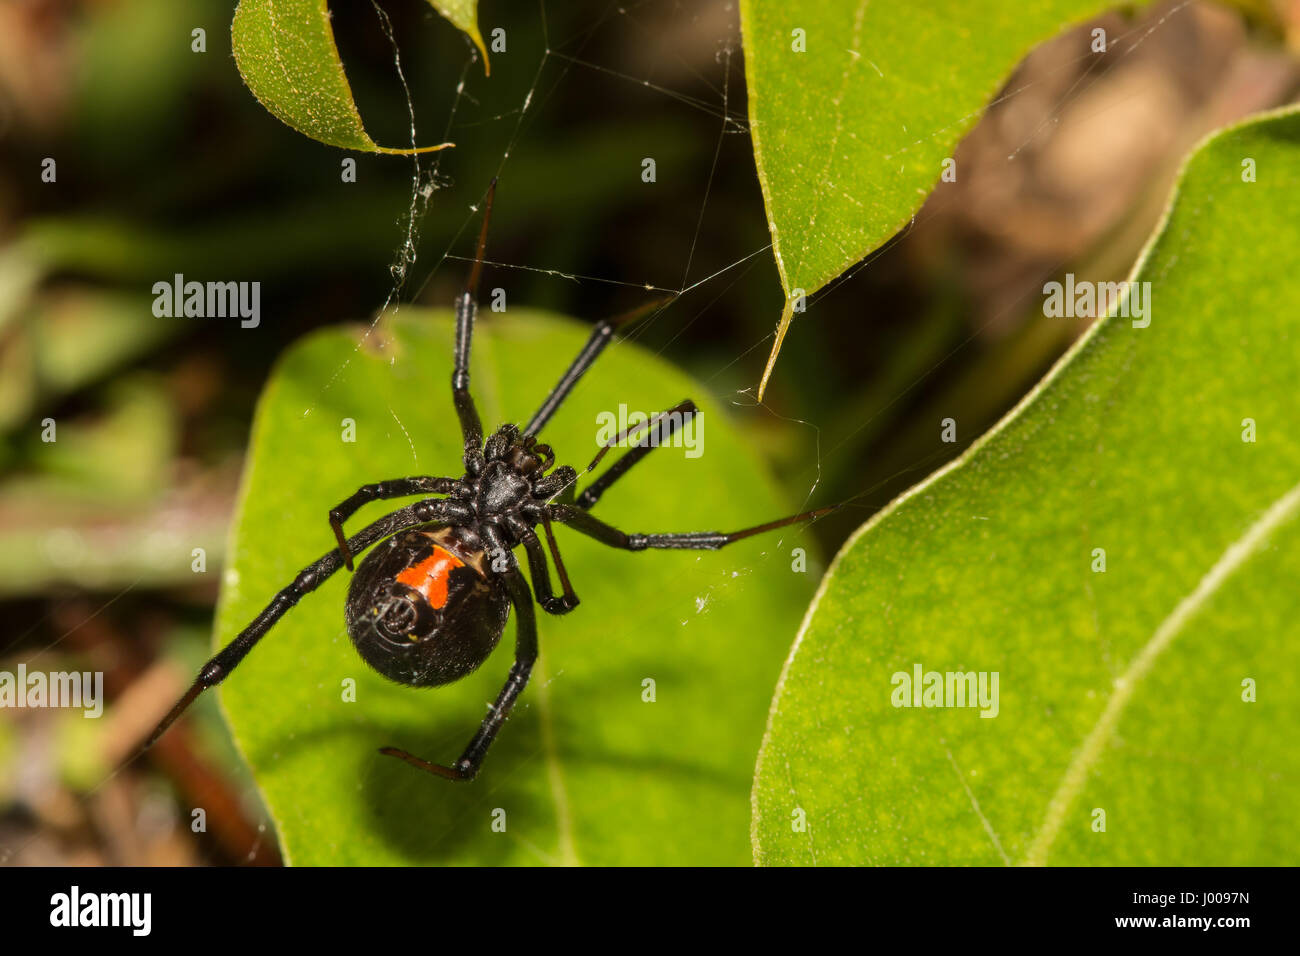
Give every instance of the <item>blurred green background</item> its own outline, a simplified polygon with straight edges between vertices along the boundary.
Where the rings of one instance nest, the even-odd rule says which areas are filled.
[[[0,666],[103,670],[112,707],[101,722],[54,710],[0,712],[0,863],[276,863],[261,811],[212,705],[125,773],[104,781],[203,659],[253,403],[274,361],[290,342],[319,325],[371,319],[395,286],[415,172],[410,158],[345,154],[300,136],[264,112],[241,83],[229,50],[230,0],[5,0],[0,18]],[[398,299],[445,306],[463,281],[476,223],[472,209],[494,174],[499,181],[485,288],[504,287],[509,301],[594,320],[646,303],[644,287],[694,288],[633,335],[707,383],[774,467],[792,506],[850,499],[851,505],[815,527],[827,553],[883,503],[958,453],[1040,376],[1084,326],[1041,318],[1040,287],[1068,270],[1093,281],[1122,279],[1155,221],[1178,162],[1201,135],[1247,113],[1296,98],[1299,11],[1280,0],[1241,12],[1210,4],[1164,3],[1142,14],[1143,30],[1116,12],[1096,22],[1131,39],[1102,57],[1085,57],[1091,24],[1049,42],[1029,55],[957,154],[961,183],[922,209],[912,227],[820,295],[789,336],[763,407],[752,398],[782,301],[746,126],[742,55],[735,6],[722,0],[480,5],[481,31],[505,28],[508,45],[486,79],[465,38],[420,0],[383,0],[399,44],[421,145],[451,138],[458,147],[420,159],[416,255]],[[378,143],[409,143],[409,115],[389,44],[370,0],[333,0],[334,30],[363,119]],[[155,319],[150,287],[180,271],[189,278],[261,281],[261,327],[242,331],[235,320]],[[209,806],[207,832],[193,834],[180,806]],[[960,413],[958,443],[940,441],[940,419]],[[341,182],[341,160],[356,158],[357,182]],[[656,159],[657,182],[641,182],[642,158]],[[193,29],[206,30],[207,52],[191,52]],[[44,159],[57,161],[57,182],[41,182]],[[192,549],[205,549],[207,572],[191,570]],[[47,418],[56,424],[58,442],[41,441]],[[443,383],[431,383],[429,401],[445,402]]]

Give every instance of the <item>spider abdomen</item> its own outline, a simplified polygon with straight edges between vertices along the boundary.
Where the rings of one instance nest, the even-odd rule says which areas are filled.
[[[345,615],[349,636],[361,657],[384,676],[409,686],[436,686],[456,681],[478,668],[496,646],[509,615],[509,596],[487,576],[483,550],[471,547],[449,527],[403,531],[372,549],[358,566],[351,582]]]

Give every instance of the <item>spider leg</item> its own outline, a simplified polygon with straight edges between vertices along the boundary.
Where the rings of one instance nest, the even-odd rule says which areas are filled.
[[[563,594],[558,598],[554,596],[545,555],[540,540],[529,524],[521,518],[508,519],[508,525],[516,534],[525,550],[537,602],[550,614],[561,615],[573,610],[580,602],[572,586],[550,527],[549,519],[543,511],[543,521],[553,561],[560,579]]]
[[[674,296],[667,299],[656,300],[615,319],[602,321],[594,327],[587,342],[527,424],[523,432],[524,436],[536,436],[551,418],[574,387],[612,340],[613,334],[620,327],[634,323],[649,314],[659,312],[674,300]]]
[[[329,523],[338,542],[339,551],[349,572],[353,570],[353,556],[343,532],[342,525],[363,505],[375,501],[417,495],[433,495],[464,494],[469,491],[459,480],[444,477],[420,476],[388,480],[363,486],[329,512]]]
[[[396,757],[421,770],[452,780],[472,780],[477,774],[487,752],[527,683],[538,654],[538,642],[532,594],[512,552],[505,550],[510,567],[502,575],[509,592],[516,615],[516,644],[515,659],[505,683],[475,735],[458,760],[450,767],[429,762],[397,747],[381,747],[381,754]]]
[[[577,496],[574,503],[578,508],[589,510],[612,484],[655,448],[665,443],[679,428],[698,414],[698,408],[692,400],[688,399],[628,429],[611,439],[602,447],[585,471],[591,472],[612,448],[620,444],[633,434],[645,429],[655,428],[662,421],[666,423],[660,427],[659,439],[657,443],[633,446],[605,472]]]
[[[650,534],[628,534],[600,520],[579,507],[559,504],[549,506],[550,519],[565,525],[610,547],[636,551],[652,549],[717,550],[727,545],[751,536],[807,520],[815,519],[840,507],[835,505],[809,511],[730,533],[710,531],[700,532]]]
[[[280,590],[262,612],[228,644],[201,668],[192,686],[160,722],[141,749],[148,749],[194,701],[205,690],[223,681],[280,618],[291,608],[343,566],[343,558],[338,548],[332,550],[302,570],[289,585]],[[419,502],[388,514],[362,529],[347,542],[349,551],[357,553],[403,529],[439,520],[456,503],[438,499],[432,499]]]
[[[469,367],[473,327],[477,311],[477,295],[496,184],[495,177],[488,190],[475,259],[465,289],[454,305],[456,326],[452,380],[453,400],[462,431],[464,449],[467,460],[479,453],[483,439],[482,424],[469,388],[470,378]]]

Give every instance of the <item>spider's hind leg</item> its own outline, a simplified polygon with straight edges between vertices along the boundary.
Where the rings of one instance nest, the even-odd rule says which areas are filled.
[[[468,781],[476,776],[490,747],[527,683],[538,654],[538,641],[532,595],[512,553],[506,550],[510,568],[501,574],[509,591],[516,618],[516,656],[505,683],[476,733],[457,761],[451,767],[433,763],[396,747],[382,747],[380,753],[398,758],[417,768],[446,779]]]

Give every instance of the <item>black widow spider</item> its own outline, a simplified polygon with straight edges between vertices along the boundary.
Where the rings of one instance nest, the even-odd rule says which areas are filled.
[[[585,346],[524,428],[503,424],[486,441],[469,387],[469,361],[478,287],[496,181],[488,190],[475,262],[455,309],[453,400],[463,436],[465,474],[458,479],[426,476],[401,478],[365,485],[328,513],[338,546],[301,571],[240,634],[203,666],[191,687],[158,725],[144,747],[152,745],[204,690],[222,682],[285,612],[343,566],[353,570],[353,556],[383,541],[362,560],[351,582],[345,610],[347,630],[360,656],[384,676],[405,685],[421,687],[449,684],[478,669],[498,643],[513,604],[517,617],[515,660],[503,687],[474,737],[452,767],[438,765],[391,746],[379,751],[453,781],[474,779],[490,746],[526,684],[539,650],[532,595],[512,550],[523,545],[538,603],[548,614],[566,614],[579,604],[561,559],[550,523],[561,523],[608,546],[623,549],[717,549],[744,538],[827,513],[827,507],[735,532],[628,534],[590,515],[589,510],[611,485],[656,445],[639,442],[575,498],[570,491],[579,476],[571,466],[555,467],[553,449],[537,441],[537,435],[612,338],[618,322],[599,322]],[[367,502],[416,495],[439,495],[393,511],[346,539],[342,524]],[[689,400],[610,439],[587,469],[590,473],[609,450],[639,431],[662,422],[661,441],[697,410]],[[534,528],[542,525],[563,592],[557,598],[552,590],[546,556]]]

